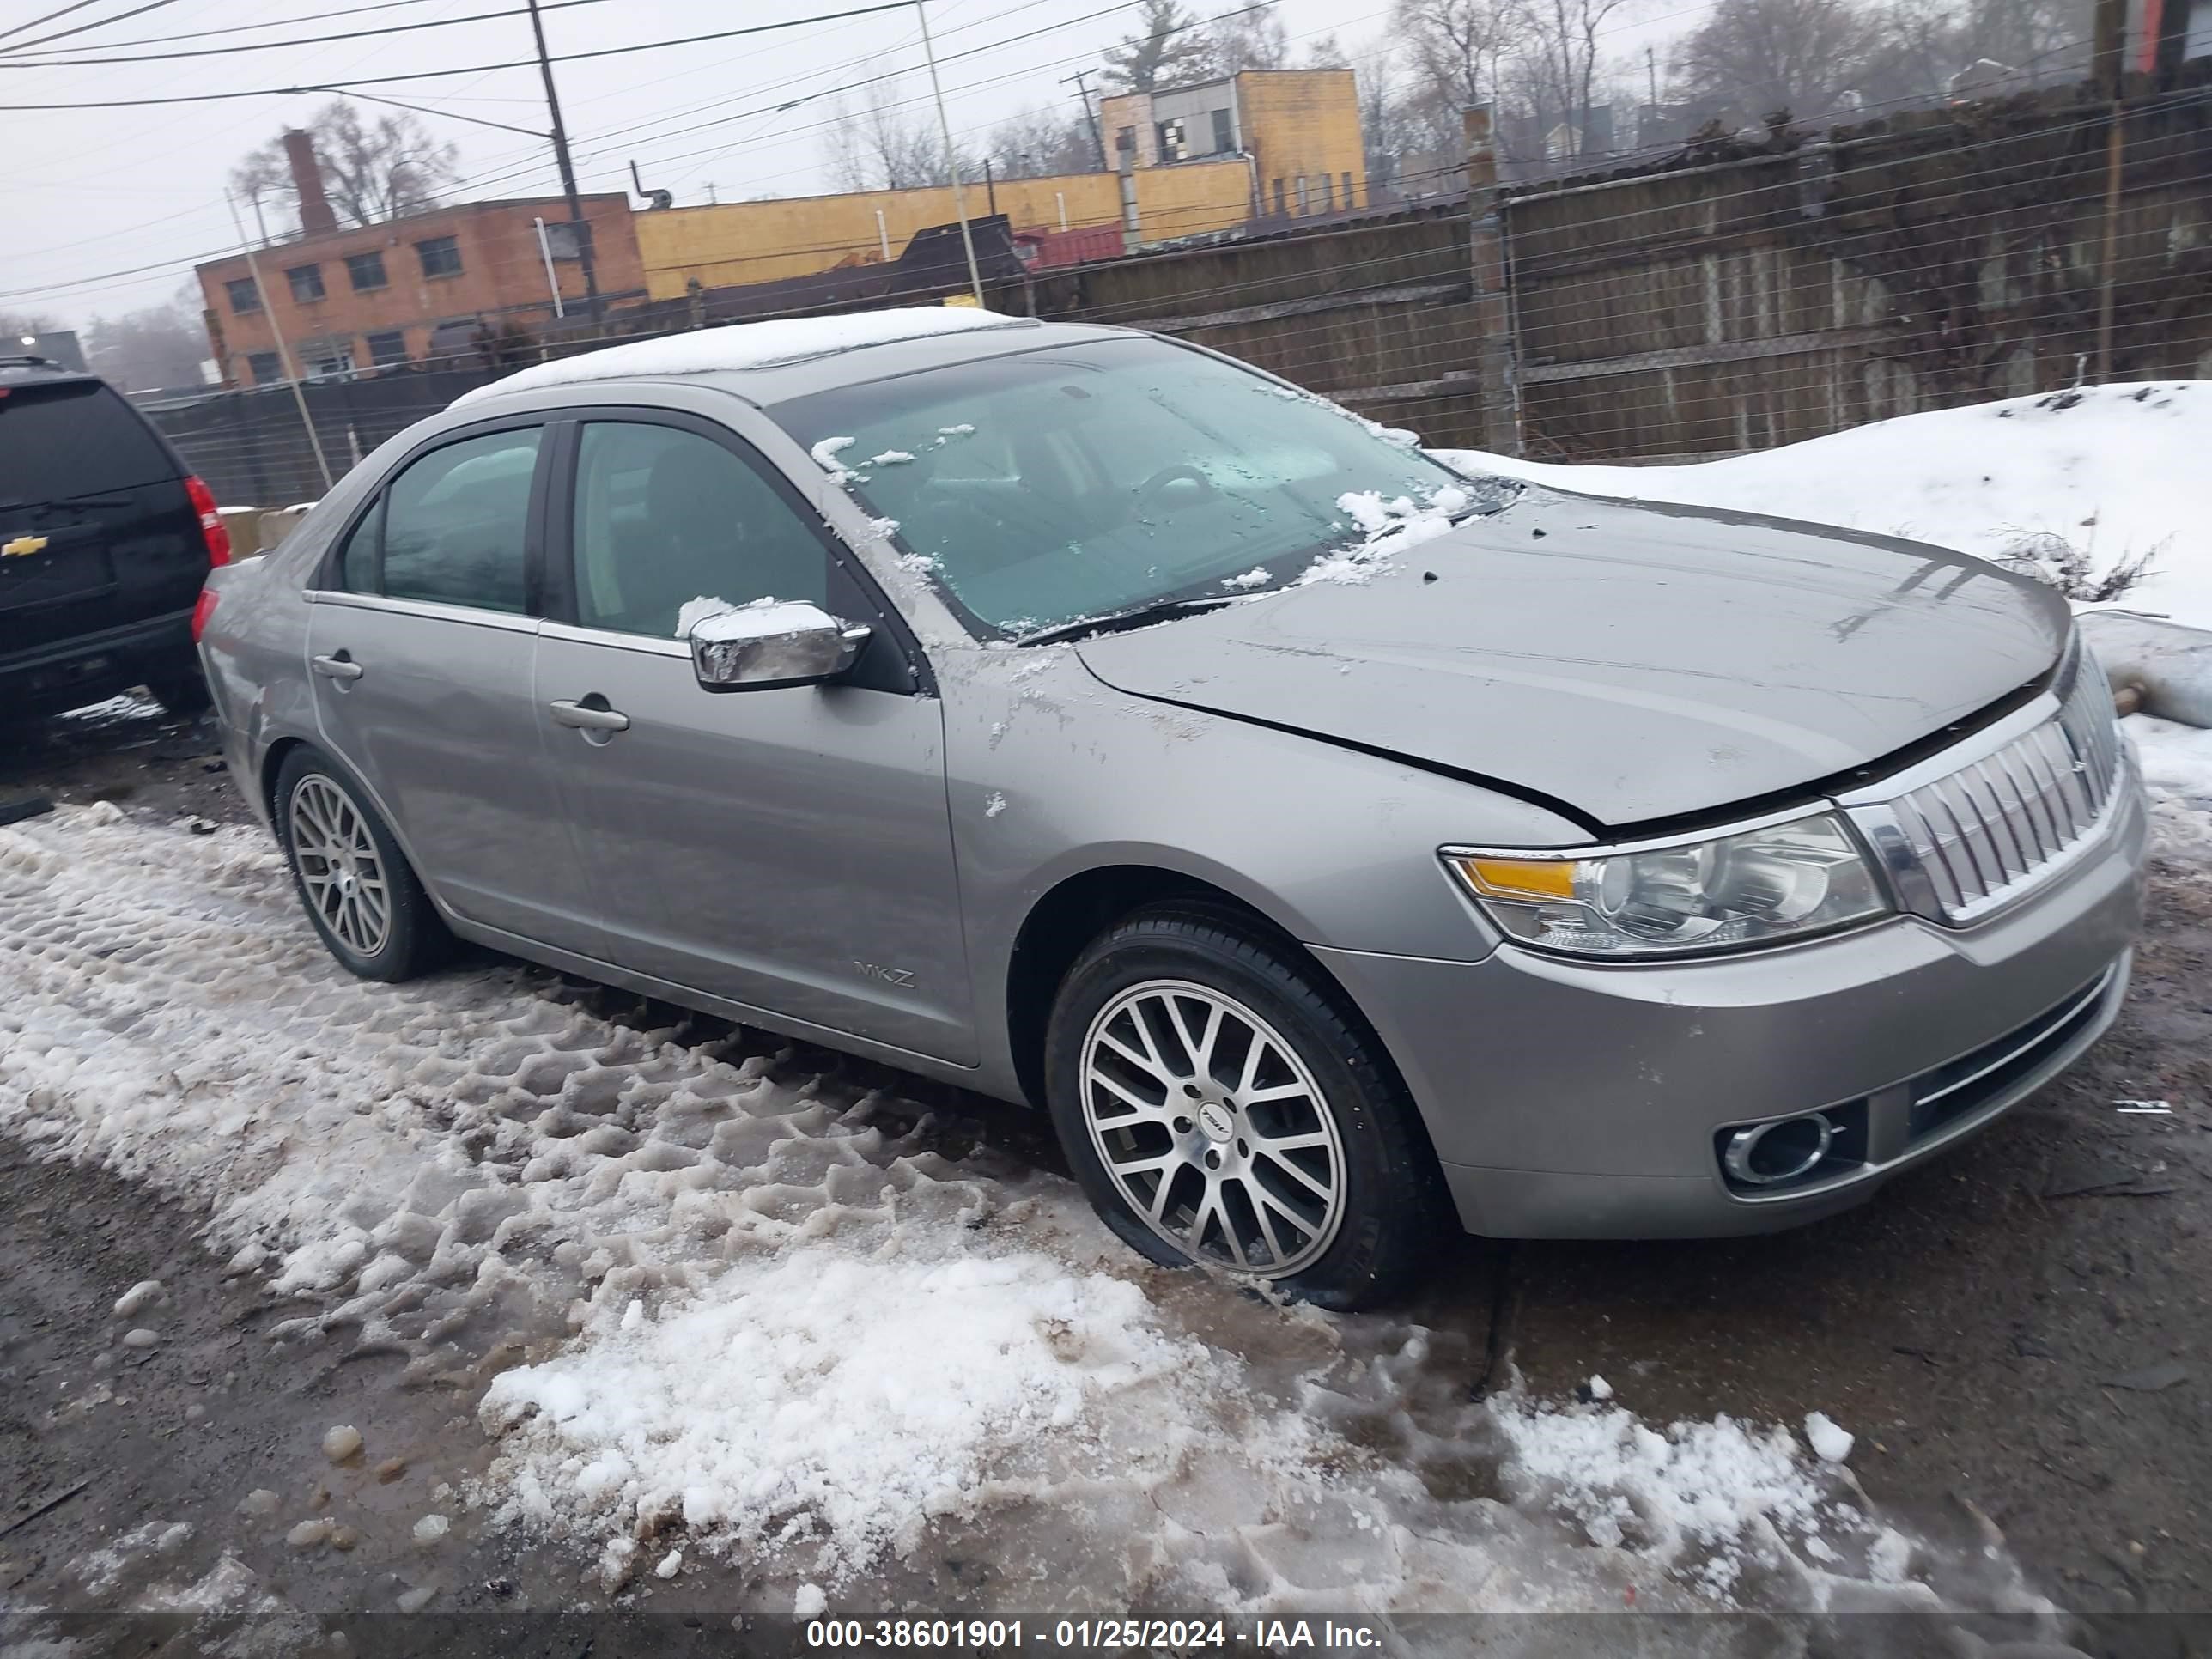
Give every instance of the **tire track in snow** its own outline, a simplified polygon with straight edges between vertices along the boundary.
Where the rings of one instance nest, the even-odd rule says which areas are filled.
[[[737,1554],[788,1587],[809,1577],[886,1595],[902,1581],[947,1611],[946,1553],[993,1564],[977,1607],[1161,1604],[1453,1611],[1711,1605],[1926,1607],[1944,1599],[2014,1611],[2036,1607],[2002,1559],[1956,1562],[1882,1527],[1845,1473],[1821,1467],[1790,1438],[1720,1422],[1663,1436],[1613,1407],[1478,1407],[1464,1401],[1465,1357],[1401,1321],[1334,1319],[1139,1262],[1097,1224],[1068,1185],[987,1152],[952,1162],[930,1148],[928,1114],[811,1066],[811,1051],[600,1018],[598,996],[520,966],[462,968],[404,988],[356,982],[331,962],[298,912],[278,856],[252,831],[187,839],[94,807],[0,834],[0,1128],[52,1154],[106,1164],[206,1206],[210,1243],[267,1270],[306,1310],[281,1336],[404,1345],[426,1377],[521,1355],[486,1391],[483,1420],[507,1442],[482,1500],[509,1523],[577,1540],[618,1584],[678,1532],[694,1560]]]

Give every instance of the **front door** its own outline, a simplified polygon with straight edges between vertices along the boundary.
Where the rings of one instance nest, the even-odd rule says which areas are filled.
[[[580,860],[561,820],[558,796],[542,753],[532,684],[538,623],[529,602],[527,550],[537,535],[543,429],[532,424],[465,437],[416,458],[386,485],[349,531],[325,586],[312,594],[309,653],[319,726],[328,749],[362,777],[392,821],[425,882],[459,917],[567,950],[598,956],[604,951]]]
[[[849,618],[872,608],[818,520],[775,470],[732,434],[692,416],[586,419],[579,428],[566,537],[567,594],[538,641],[536,692],[540,729],[592,872],[616,962],[648,974],[812,1024],[963,1064],[976,1058],[945,781],[941,704],[911,690],[902,646],[878,629],[847,684],[763,690],[709,692],[697,683],[682,633],[702,611],[766,599],[809,600]],[[605,717],[576,725],[577,708]]]

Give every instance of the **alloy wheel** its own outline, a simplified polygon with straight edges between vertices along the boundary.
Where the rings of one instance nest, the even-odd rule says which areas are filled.
[[[1094,1146],[1121,1196],[1157,1233],[1194,1259],[1270,1279],[1291,1275],[1322,1256],[1335,1236],[1345,1210],[1346,1164],[1338,1127],[1314,1075],[1292,1047],[1256,1011],[1219,990],[1190,981],[1158,979],[1128,988],[1107,1002],[1091,1024],[1082,1050],[1083,1107]]]
[[[332,935],[360,957],[373,957],[384,948],[391,932],[392,902],[386,867],[365,818],[342,789],[326,777],[311,774],[300,781],[289,800],[289,823],[295,861],[309,903]]]

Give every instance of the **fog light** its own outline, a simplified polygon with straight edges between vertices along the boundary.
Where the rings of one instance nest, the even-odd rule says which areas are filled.
[[[1723,1162],[1729,1177],[1745,1185],[1764,1187],[1792,1181],[1808,1174],[1828,1155],[1837,1128],[1823,1113],[1814,1113],[1736,1130],[1728,1137],[1723,1147]]]

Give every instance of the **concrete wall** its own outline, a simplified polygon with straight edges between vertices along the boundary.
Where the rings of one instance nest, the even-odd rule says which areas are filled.
[[[690,278],[708,289],[773,281],[880,259],[885,239],[894,259],[916,230],[956,219],[954,192],[949,185],[741,203],[640,213],[634,222],[647,285],[654,300],[681,299]],[[1139,235],[1149,241],[1225,228],[1243,222],[1249,214],[1249,169],[1237,160],[1140,173],[1138,177]],[[1015,228],[1060,228],[1062,208],[1070,228],[1117,224],[1122,216],[1119,179],[1112,173],[1093,173],[999,182],[990,193],[980,180],[967,185],[967,210],[978,218],[990,210],[991,194]]]
[[[269,311],[239,314],[229,301],[228,283],[250,274],[243,253],[195,268],[209,321],[211,350],[229,385],[251,384],[248,357],[276,349],[275,324],[301,363],[319,352],[349,348],[357,368],[371,365],[368,335],[401,331],[410,359],[426,356],[432,331],[441,323],[506,313],[528,326],[552,316],[550,292],[532,221],[541,216],[550,224],[567,219],[566,203],[553,199],[465,204],[255,250]],[[585,216],[592,227],[598,284],[602,295],[639,294],[645,283],[627,196],[611,193],[584,197]],[[443,235],[455,238],[462,262],[459,273],[425,276],[416,244]],[[386,286],[356,292],[350,283],[347,256],[380,251]],[[308,264],[319,267],[325,292],[321,301],[295,301],[286,271]],[[555,271],[565,301],[580,301],[584,288],[580,261],[556,260]]]

